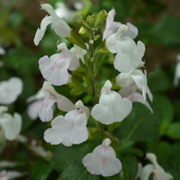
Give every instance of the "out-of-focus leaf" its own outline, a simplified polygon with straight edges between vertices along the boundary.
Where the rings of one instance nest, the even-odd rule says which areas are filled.
[[[136,176],[138,168],[138,162],[136,158],[133,154],[129,153],[127,153],[122,155],[121,154],[120,158],[122,165],[123,176],[125,180],[133,180]]]
[[[118,135],[120,139],[121,137],[121,136],[120,132],[126,140],[125,141],[131,140],[136,141],[150,141],[158,137],[158,129],[161,122],[161,115],[157,104],[151,104],[153,105],[152,107],[154,111],[153,115],[144,105],[143,105],[139,103],[134,103],[133,105],[133,109],[129,116],[123,120],[118,129],[118,133],[116,130],[117,137]]]
[[[152,92],[152,93],[159,92],[164,92],[168,90],[171,86],[172,80],[170,80],[163,70],[159,69],[157,69],[155,70],[150,73],[149,74],[148,79],[148,83],[149,87]]]
[[[32,173],[31,175],[33,180],[46,180],[51,172],[51,168],[50,168],[48,163],[40,159],[39,159],[34,162],[36,163],[33,163],[32,169]]]
[[[166,133],[166,135],[170,137],[171,138],[176,139],[180,139],[180,122],[176,122],[172,124],[171,124],[168,129]]]
[[[158,44],[162,44],[167,46],[180,45],[180,35],[179,31],[180,27],[180,19],[176,17],[166,15],[157,23],[150,30],[150,33],[155,37],[152,39],[152,43]]]
[[[100,177],[99,176],[90,174],[82,164],[83,163],[74,162],[70,162],[66,164],[64,170],[60,176],[59,176],[58,180],[100,180]]]

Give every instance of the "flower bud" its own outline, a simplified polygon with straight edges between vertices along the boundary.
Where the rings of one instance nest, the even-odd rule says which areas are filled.
[[[99,27],[103,24],[106,19],[108,14],[107,13],[104,9],[101,11],[100,11],[94,24],[95,29],[96,28]]]
[[[82,26],[79,31],[79,34],[84,36],[85,37],[91,38],[90,37],[91,35],[88,28],[84,26]]]

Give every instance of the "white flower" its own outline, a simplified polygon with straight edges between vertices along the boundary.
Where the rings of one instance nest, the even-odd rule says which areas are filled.
[[[90,114],[89,109],[83,105],[82,101],[79,100],[75,105],[76,109],[74,110],[69,111],[65,116],[66,117],[60,116],[62,115],[58,116],[51,122],[52,128],[47,129],[44,134],[44,137],[45,141],[51,143],[52,145],[55,144],[59,144],[61,143],[65,145],[66,146],[70,146],[73,144],[79,144],[87,140],[88,136],[88,133],[86,125],[87,123],[88,118]]]
[[[50,4],[48,4],[44,3],[46,4],[41,4],[42,9],[46,11],[50,14],[50,16],[46,16],[42,21],[40,27],[40,29],[38,28],[35,35],[34,42],[37,46],[43,37],[45,32],[48,25],[52,23],[54,27],[55,31],[57,35],[63,38],[72,36],[70,35],[71,29],[67,23],[56,14],[53,8]]]
[[[53,116],[53,108],[52,108],[55,103],[57,103],[58,108],[63,111],[67,112],[73,109],[74,109],[75,106],[74,105],[70,100],[63,96],[57,93],[53,87],[49,82],[45,81],[42,88],[37,94],[30,97],[27,101],[29,102],[34,100],[38,100],[39,101],[34,101],[28,108],[28,114],[30,118],[34,120],[35,119],[39,116],[40,118],[43,122],[52,120]]]
[[[96,104],[93,108],[91,112],[92,117],[103,124],[111,124],[114,122],[119,122],[123,120],[130,112],[132,108],[132,103],[126,98],[122,98],[120,94],[114,91],[111,91],[112,84],[108,79],[105,84],[101,91],[101,95],[100,97],[99,104]]]
[[[116,9],[111,9],[113,10],[109,11],[108,16],[106,20],[106,28],[103,34],[103,40],[108,38],[108,37],[114,33],[116,33],[118,29],[121,25],[121,23],[119,22],[114,22],[115,10]],[[137,36],[138,32],[138,30],[135,26],[128,22],[127,24],[126,22],[127,27],[129,28],[127,32],[126,32],[121,36],[126,36],[131,38],[133,39]]]
[[[18,172],[20,171],[16,171],[8,170],[10,171],[2,170],[4,171],[0,171],[0,180],[12,180],[16,178],[22,177],[24,173]]]
[[[120,172],[122,168],[122,166],[120,160],[116,158],[116,155],[113,149],[110,145],[111,142],[110,139],[106,138],[102,143],[102,145],[97,146],[92,153],[87,154],[83,159],[82,162],[83,164],[90,173],[92,174],[106,176],[104,177],[112,176]]]
[[[174,81],[174,85],[177,86],[178,86],[178,81],[180,78],[180,54],[178,54],[177,57],[177,63],[175,71]]]
[[[11,115],[7,113],[4,113],[0,115],[0,129],[1,127],[4,133],[4,135],[7,140],[15,140],[18,136],[21,130],[22,120],[21,116],[17,113],[14,113],[14,117]]]
[[[5,48],[0,47],[0,55],[3,55],[7,52],[3,49]]]
[[[115,69],[116,69],[121,72],[129,72],[132,68],[136,67],[140,64],[141,60],[144,55],[145,49],[145,45],[140,41],[137,42],[137,46],[136,44],[131,38],[126,36],[121,36],[125,33],[128,32],[129,28],[125,25],[122,24],[119,28],[118,31],[107,38],[106,43],[107,48],[113,53],[117,53],[115,58],[114,65]]]
[[[151,101],[152,101],[152,95],[147,85],[147,83],[146,70],[144,75],[143,72],[139,69],[137,69],[133,68],[130,72],[126,73],[120,73],[116,78],[116,82],[119,86],[124,87],[130,86],[131,84],[135,83],[139,90],[140,89],[142,92],[142,94],[145,102],[146,99],[146,93],[147,93]]]
[[[162,167],[158,164],[157,159],[155,155],[156,154],[151,153],[147,153],[146,156],[146,158],[150,160],[153,164],[149,164],[144,167],[143,168],[140,173],[140,176],[141,180],[148,180],[151,173],[152,173],[154,177],[153,176],[153,180],[170,180],[174,178],[170,175],[171,174],[166,173]]]
[[[21,93],[23,88],[23,84],[21,79],[16,77],[13,77],[8,80],[9,81],[4,81],[0,82],[0,104],[5,104],[7,105],[13,103]]]
[[[124,97],[127,98],[132,102],[139,102],[145,105],[151,112],[152,114],[153,112],[153,111],[149,104],[146,100],[145,101],[143,97],[140,93],[136,93],[137,87],[135,83],[133,83],[129,86],[123,87],[123,88],[119,90],[120,95],[124,98]]]
[[[40,58],[39,63],[39,67],[42,74],[44,78],[50,82],[51,84],[60,86],[61,85],[65,84],[68,82],[69,76],[68,69],[72,71],[74,71],[79,65],[79,61],[77,57],[72,53],[68,50],[65,43],[61,43],[58,47],[59,50],[63,50],[61,51],[63,52],[52,55],[50,58],[47,56],[43,56],[45,57]]]

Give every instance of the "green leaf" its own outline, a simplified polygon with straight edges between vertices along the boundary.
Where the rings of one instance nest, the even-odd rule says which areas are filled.
[[[81,163],[73,162],[69,162],[66,166],[64,170],[60,176],[59,176],[58,180],[100,180],[99,176],[93,175],[89,173],[86,169]]]
[[[87,88],[80,83],[74,76],[71,76],[71,83],[67,83],[67,85],[78,90],[85,92],[87,91]]]
[[[137,141],[141,141],[145,142],[146,141],[150,141],[158,137],[158,132],[159,126],[161,122],[161,115],[159,112],[158,104],[151,104],[155,107],[153,108],[154,112],[153,114],[143,105],[139,103],[134,103],[132,112],[131,113],[127,118],[125,118],[119,127],[117,132],[116,133],[119,138],[123,137],[121,136],[123,135],[125,139],[125,143],[129,140]],[[120,131],[122,134],[122,135],[119,133]]]
[[[103,54],[108,54],[111,52],[107,49],[106,44],[106,39],[96,48],[95,52],[95,56],[97,56]]]
[[[149,87],[152,92],[152,93],[157,92],[165,92],[169,89],[172,82],[171,83],[172,79],[171,81],[167,75],[166,75],[164,71],[160,69],[157,69],[155,70],[150,73],[149,72],[148,79],[148,83]]]
[[[66,164],[67,162],[72,160],[80,162],[85,155],[83,152],[83,144],[78,145],[74,145],[70,147],[66,147],[61,144],[57,146],[56,146],[52,159],[50,165],[52,168],[57,170],[58,171],[62,170],[64,166],[65,162]]]
[[[155,44],[162,44],[167,46],[180,45],[180,35],[179,31],[180,27],[180,19],[176,17],[170,16],[164,16],[161,20],[152,27],[153,28],[149,30],[150,32],[154,37],[153,39],[152,37],[152,42]]]
[[[144,154],[143,151],[140,150],[136,148],[130,147],[132,148],[124,149],[124,151],[122,151],[128,153],[126,152],[131,153],[132,153],[138,156],[143,157]]]
[[[87,75],[89,72],[88,68],[85,66],[81,60],[80,58],[79,60],[80,66],[74,71],[72,73],[77,76],[83,77],[87,77]]]
[[[120,157],[122,165],[122,169],[124,178],[126,180],[133,180],[136,176],[138,169],[138,162],[136,158],[133,154],[127,153],[120,156]]]
[[[44,161],[40,159],[39,159],[34,162],[36,163],[33,163],[32,169],[32,173],[31,175],[33,180],[46,180],[51,172],[52,170],[47,162]]]
[[[119,122],[115,122],[110,125],[108,130],[110,131],[108,132],[113,132],[115,129],[119,127],[119,126],[122,122],[123,121]]]
[[[66,37],[66,39],[72,43],[77,45],[78,46],[84,49],[88,49],[87,48],[84,42],[83,41],[77,34],[74,30],[73,28],[71,31],[71,37]]]
[[[171,138],[175,139],[179,139],[180,137],[180,122],[176,122],[172,124],[171,124],[168,129],[166,135],[170,137]]]

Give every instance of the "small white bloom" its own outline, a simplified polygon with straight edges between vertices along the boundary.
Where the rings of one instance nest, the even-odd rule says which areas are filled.
[[[146,100],[145,101],[143,97],[140,93],[136,93],[137,87],[135,83],[133,83],[129,86],[123,87],[123,88],[119,90],[120,95],[124,98],[124,97],[127,98],[132,102],[139,102],[145,105],[151,112],[152,114],[153,112],[153,111],[151,107],[147,101]]]
[[[43,56],[45,57],[40,58],[39,63],[39,67],[42,74],[44,78],[50,82],[51,84],[60,86],[61,85],[65,84],[68,82],[69,76],[68,69],[72,71],[74,71],[79,65],[79,61],[77,57],[72,53],[68,50],[65,43],[61,43],[58,47],[59,50],[63,50],[61,51],[63,52],[52,55],[50,58],[47,56]]]
[[[3,129],[5,137],[8,140],[15,140],[18,136],[21,130],[22,120],[21,116],[17,113],[14,113],[14,117],[11,115],[7,113],[2,113],[4,114],[0,115],[0,127]]]
[[[0,47],[0,55],[4,55],[6,52],[4,48]]]
[[[28,114],[30,118],[34,120],[39,116],[42,121],[45,122],[52,120],[53,116],[53,106],[56,102],[58,107],[58,108],[63,111],[67,112],[74,109],[75,107],[73,103],[70,100],[56,92],[52,85],[49,82],[45,81],[41,90],[39,90],[37,94],[30,97],[27,101],[29,102],[34,100],[38,100],[39,101],[34,101],[33,103],[29,105],[28,110]]]
[[[0,171],[0,180],[12,180],[16,178],[17,178],[21,177],[25,174],[18,171],[14,171],[10,170],[11,171],[2,170],[4,171]]]
[[[119,122],[123,120],[130,112],[132,108],[132,103],[128,100],[130,99],[124,98],[122,99],[121,95],[118,93],[114,91],[111,91],[112,84],[111,83],[108,79],[101,91],[101,95],[100,97],[99,104],[96,104],[93,108],[91,112],[92,117],[103,124],[111,124],[114,122]]]
[[[23,84],[21,79],[16,77],[13,77],[8,80],[9,81],[4,81],[0,82],[0,104],[10,104],[14,102],[21,93],[23,88]]]
[[[44,138],[46,142],[48,142],[52,144],[59,144],[61,143],[65,145],[66,146],[70,146],[73,144],[79,144],[87,140],[88,136],[88,133],[86,125],[87,124],[87,120],[89,116],[90,113],[88,108],[84,106],[82,102],[80,101],[79,101],[75,104],[76,108],[77,109],[69,111],[65,116],[66,117],[60,116],[58,116],[51,122],[52,128],[47,129],[44,134]]]
[[[87,154],[83,159],[82,162],[83,164],[90,173],[92,174],[106,176],[104,177],[112,176],[120,172],[122,168],[122,166],[120,160],[116,158],[116,155],[113,149],[110,145],[111,141],[110,139],[106,138],[102,143],[102,145],[97,146],[92,153]]]
[[[140,89],[142,92],[142,94],[145,102],[146,99],[146,93],[147,93],[151,101],[152,101],[152,95],[147,85],[147,83],[146,70],[144,75],[143,72],[139,69],[135,69],[133,68],[130,72],[126,73],[120,73],[116,78],[117,84],[122,87],[126,87],[131,85],[131,84],[135,83],[139,90]]]
[[[140,41],[137,42],[137,46],[136,44],[130,37],[124,36],[122,35],[127,32],[128,32],[129,28],[125,25],[123,24],[119,27],[118,31],[110,36],[109,37],[106,41],[106,45],[109,50],[113,53],[117,53],[115,58],[114,65],[115,69],[116,69],[121,72],[129,72],[132,68],[136,67],[140,64],[141,60],[144,55],[145,49],[145,45]]]
[[[174,81],[174,85],[177,86],[178,86],[178,81],[180,78],[180,54],[178,54],[177,57],[177,63],[175,71]]]
[[[63,38],[72,36],[70,35],[71,29],[67,23],[56,14],[53,8],[50,4],[48,4],[44,3],[46,4],[41,4],[42,9],[46,11],[50,14],[50,16],[46,16],[42,21],[40,27],[40,29],[38,28],[35,35],[34,42],[37,46],[43,37],[45,32],[48,25],[52,23],[54,27],[55,31],[57,35]]]
[[[115,10],[116,9],[111,9],[113,10],[109,11],[108,16],[106,20],[106,28],[103,34],[103,40],[108,38],[108,37],[114,33],[116,33],[118,29],[122,24],[119,22],[114,22]],[[137,26],[136,28],[133,24],[132,24],[128,22],[127,24],[126,22],[127,27],[129,28],[127,32],[126,32],[121,36],[126,36],[131,38],[133,39],[137,36],[138,32]]]
[[[149,164],[144,167],[143,168],[141,171],[140,176],[141,180],[148,180],[151,173],[152,173],[154,177],[153,180],[171,180],[172,178],[172,176],[164,171],[164,169],[158,164],[157,159],[155,155],[156,154],[151,153],[147,153],[146,156],[146,158],[150,160],[153,164]]]

